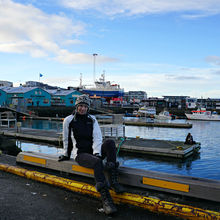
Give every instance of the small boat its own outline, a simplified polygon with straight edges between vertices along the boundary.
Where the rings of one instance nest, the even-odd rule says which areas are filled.
[[[132,114],[132,116],[138,117],[138,111],[136,110],[134,110]]]
[[[137,113],[138,113],[139,116],[150,117],[154,118],[154,117],[156,114],[156,108],[154,107],[150,107],[142,106],[144,107],[140,107]]]
[[[161,112],[157,115],[155,115],[155,119],[162,120],[171,120],[172,118],[169,112],[167,111],[163,111]]]
[[[220,115],[216,114],[218,113],[214,111],[215,112],[208,111],[204,108],[199,109],[194,111],[191,111],[191,114],[185,113],[185,114],[187,118],[187,119],[192,120],[198,120],[215,121],[220,121]]]

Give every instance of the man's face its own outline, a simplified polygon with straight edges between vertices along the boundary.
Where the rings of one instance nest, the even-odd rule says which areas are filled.
[[[80,104],[77,106],[77,110],[78,114],[83,115],[85,115],[86,114],[88,110],[88,106],[85,104]]]

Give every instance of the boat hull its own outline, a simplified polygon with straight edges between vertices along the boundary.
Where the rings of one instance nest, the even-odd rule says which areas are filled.
[[[197,115],[189,114],[185,113],[185,114],[187,118],[187,119],[192,120],[197,120],[212,121],[220,121],[220,116],[216,115],[215,116],[211,115],[210,116],[204,115]]]
[[[155,119],[162,120],[170,120],[173,118],[170,116],[165,116],[159,115],[155,115]]]
[[[84,89],[83,92],[90,95],[91,96],[109,97],[120,97],[124,96],[124,92],[120,90],[113,91],[111,90],[94,90]]]

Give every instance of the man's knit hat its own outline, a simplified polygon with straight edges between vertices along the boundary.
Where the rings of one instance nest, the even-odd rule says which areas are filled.
[[[75,104],[76,108],[79,104],[86,104],[88,107],[89,109],[90,105],[90,100],[88,96],[84,94],[79,96],[78,96],[76,101]]]

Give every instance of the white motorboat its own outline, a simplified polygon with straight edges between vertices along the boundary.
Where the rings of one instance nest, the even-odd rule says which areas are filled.
[[[187,118],[187,119],[192,120],[200,120],[215,121],[220,121],[220,115],[216,114],[218,113],[214,111],[215,112],[208,111],[204,108],[200,108],[202,109],[199,109],[195,111],[191,111],[191,114],[185,113],[185,114]]]
[[[162,120],[170,120],[173,118],[169,115],[171,114],[167,111],[163,111],[161,112],[157,115],[155,115],[155,119]]]
[[[156,114],[156,108],[154,107],[150,107],[142,106],[144,107],[140,107],[137,113],[138,113],[139,116],[150,117],[154,117]]]

